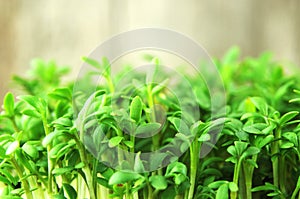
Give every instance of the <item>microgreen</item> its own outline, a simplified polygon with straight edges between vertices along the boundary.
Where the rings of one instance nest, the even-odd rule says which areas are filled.
[[[171,80],[173,73],[159,69],[162,61],[149,55],[148,60],[155,67],[145,75],[127,68],[115,75],[112,74],[110,60],[104,58],[99,62],[86,56],[81,59],[92,68],[91,72],[74,83],[63,84],[62,78],[69,70],[65,67],[59,67],[52,61],[34,60],[28,77],[14,76],[15,82],[24,90],[24,94],[17,96],[10,92],[5,95],[0,116],[0,189],[1,198],[68,198],[73,199],[92,198],[124,198],[129,199],[148,198],[204,199],[209,198],[223,199],[252,198],[300,198],[300,121],[299,110],[300,92],[299,71],[294,71],[289,75],[285,73],[286,68],[273,61],[270,53],[265,53],[257,58],[246,58],[240,61],[238,48],[234,47],[221,59],[216,59],[215,63],[223,79],[227,97],[226,114],[222,113],[212,116],[210,92],[201,77],[184,74],[185,80],[177,83]],[[101,77],[105,80],[94,86],[93,77]],[[157,152],[145,159],[146,152]],[[192,94],[187,93],[191,85]]]

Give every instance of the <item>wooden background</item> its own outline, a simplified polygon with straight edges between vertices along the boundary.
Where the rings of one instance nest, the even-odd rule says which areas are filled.
[[[64,0],[39,1],[29,0],[0,0],[0,97],[1,101],[5,92],[9,90],[11,74],[23,74],[29,67],[30,59],[37,57],[48,59],[55,59],[58,64],[72,66],[74,79],[81,63],[80,57],[87,54],[101,42],[115,34],[137,28],[148,27],[155,27],[168,28],[182,33],[191,37],[202,45],[211,56],[221,57],[227,49],[234,45],[238,45],[246,56],[256,56],[266,50],[273,51],[276,59],[282,60],[286,63],[293,63],[300,66],[300,0],[246,0],[242,1],[236,0],[217,0],[213,1],[209,0],[120,0],[74,0],[70,1]]]

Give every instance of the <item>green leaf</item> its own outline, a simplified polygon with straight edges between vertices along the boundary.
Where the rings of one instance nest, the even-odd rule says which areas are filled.
[[[161,126],[161,124],[159,123],[145,123],[147,124],[143,124],[139,126],[138,126],[135,132],[135,135],[137,135],[137,137],[150,137],[155,134],[157,133]],[[142,135],[144,136],[141,136]]]
[[[127,146],[127,147],[132,148],[134,147],[134,143],[131,141],[126,140],[122,142]]]
[[[36,147],[28,143],[25,143],[22,147],[22,148],[26,154],[27,154],[31,157],[34,158],[38,158],[39,154],[38,155],[38,151]]]
[[[57,100],[62,100],[71,101],[72,99],[72,94],[69,88],[57,88],[55,89],[49,93],[48,92],[48,96],[53,98]]]
[[[274,140],[274,136],[273,135],[269,135],[267,136],[262,140],[258,143],[257,147],[261,149],[265,146],[270,143]]]
[[[74,169],[71,167],[64,167],[62,168],[57,168],[53,169],[52,174],[56,175],[57,176],[62,175],[68,173],[69,173]]]
[[[287,113],[282,116],[279,121],[280,125],[282,125],[289,121],[299,114],[299,112],[297,111],[291,111]]]
[[[234,157],[230,157],[225,160],[227,162],[231,162],[235,164],[237,163],[237,158],[235,155]]]
[[[108,184],[108,180],[107,180],[103,178],[97,177],[97,183],[103,186],[103,187],[110,188],[112,187]]]
[[[80,169],[84,167],[86,165],[82,162],[78,163],[77,166],[76,164],[74,168],[76,169]]]
[[[166,180],[164,176],[156,175],[152,176],[149,179],[150,184],[156,189],[158,190],[162,190],[166,189],[168,185]]]
[[[54,138],[57,138],[61,133],[62,135],[62,131],[58,131],[60,130],[49,133],[47,136],[45,136],[42,142],[42,145],[45,147],[52,142]]]
[[[69,199],[76,199],[77,197],[77,193],[75,189],[70,185],[65,183],[63,183],[63,185],[64,189],[67,194]]]
[[[73,125],[72,121],[68,118],[62,117],[59,118],[52,122],[52,125],[53,123],[55,127],[59,125],[67,127],[69,127]]]
[[[232,155],[233,157],[237,157],[238,155],[238,154],[235,147],[231,145],[231,147],[230,145],[227,149],[228,153]]]
[[[265,183],[265,185],[254,187],[256,188],[252,188],[252,192],[263,191],[275,191],[279,189],[274,185],[270,183]]]
[[[184,175],[188,174],[187,173],[187,170],[186,165],[180,162],[174,162],[170,164],[169,164],[167,168],[166,175],[167,176],[172,175],[174,173],[180,173]]]
[[[48,156],[52,158],[56,158],[58,153],[61,149],[67,145],[66,143],[61,143],[56,145],[50,150],[50,151],[48,155]]]
[[[257,118],[255,117],[260,118],[264,118],[262,117],[264,116],[259,113],[245,113],[241,116],[241,120],[245,120],[251,118]]]
[[[134,167],[134,171],[140,173],[144,173],[145,171],[145,170],[142,160],[141,161],[140,156],[141,152],[138,152],[135,157]]]
[[[181,184],[187,180],[187,176],[184,175],[180,173],[179,174],[175,174],[174,177],[174,182],[176,185],[180,185]]]
[[[37,118],[41,118],[41,114],[35,110],[33,109],[26,109],[20,112],[23,114],[31,117]]]
[[[210,134],[206,134],[208,133],[201,135],[198,139],[199,142],[205,142],[210,140],[211,138]]]
[[[260,97],[251,97],[250,99],[255,106],[262,114],[267,115],[268,115],[268,105],[264,99]]]
[[[216,193],[216,199],[228,199],[228,184],[226,183],[224,184],[222,184],[218,189]]]
[[[194,88],[194,93],[196,97],[196,99],[200,107],[204,109],[209,109],[211,105],[210,97],[208,92],[206,92],[206,90],[198,86]]]
[[[252,134],[262,134],[262,132],[258,129],[256,128],[252,125],[248,126],[244,126],[243,129],[245,131]]]
[[[292,143],[297,146],[298,144],[298,137],[296,133],[292,132],[287,132],[283,133],[282,137],[283,137]]]
[[[271,133],[276,127],[276,123],[275,125],[273,122],[269,124],[266,128],[262,130],[262,133],[266,135]]]
[[[12,184],[7,178],[2,176],[1,174],[0,177],[0,182],[4,183],[4,184],[12,186]]]
[[[237,153],[237,155],[240,155],[238,156],[242,155],[242,154],[246,149],[248,145],[248,143],[239,141],[236,141],[234,142]]]
[[[168,77],[167,79],[166,79],[162,82],[155,86],[152,90],[152,95],[158,94],[160,92],[165,88],[166,88],[167,85],[169,81]]]
[[[119,145],[124,138],[121,136],[116,136],[112,138],[109,140],[109,147],[111,147],[111,148],[116,146]]]
[[[226,184],[229,182],[224,180],[218,180],[220,181],[215,181],[209,184],[208,187],[212,189],[218,189],[221,185]]]
[[[130,118],[137,122],[138,123],[140,121],[142,113],[143,103],[140,97],[139,96],[135,96],[132,101],[130,107]]]
[[[19,147],[19,141],[15,140],[17,141],[12,142],[8,147],[6,151],[6,155],[10,155],[16,151]]]
[[[187,135],[191,135],[191,133],[188,127],[184,121],[183,120],[176,117],[170,117],[168,118],[170,122],[174,125],[175,129],[180,133]]]
[[[245,163],[250,165],[254,167],[254,168],[258,168],[258,166],[256,162],[252,159],[248,159],[244,160]]]
[[[15,185],[17,185],[18,181],[18,178],[13,176],[12,174],[13,174],[10,170],[2,169],[0,169],[0,174],[3,174],[1,175],[0,176],[3,177],[2,175],[4,175],[4,176],[6,180],[4,180],[4,181],[0,179],[0,181],[2,181],[8,184],[12,184],[11,183]]]
[[[280,146],[281,149],[288,149],[293,147],[295,145],[293,143],[289,142],[283,142]]]
[[[27,103],[33,107],[36,111],[40,112],[41,107],[42,108],[39,101],[37,97],[29,95],[21,95],[23,96],[18,96],[17,98]]]
[[[5,95],[3,103],[4,109],[8,115],[9,116],[13,116],[14,114],[14,97],[12,93],[10,92],[9,92]]]
[[[83,56],[81,59],[85,62],[94,67],[97,69],[103,69],[101,64],[96,60]]]
[[[134,181],[140,178],[144,178],[140,174],[128,172],[120,171],[115,172],[110,178],[109,181],[109,185],[122,184],[132,181]]]
[[[232,64],[238,61],[238,59],[240,55],[240,49],[236,46],[232,47],[226,52],[227,53],[223,56],[222,60],[222,63],[225,65]]]
[[[260,149],[256,147],[252,146],[246,149],[246,150],[243,154],[244,157],[246,157],[254,155],[259,153],[260,151]]]
[[[162,191],[161,198],[164,199],[175,199],[176,195],[176,191],[177,191],[175,188],[175,186],[168,186],[168,188],[166,190]]]

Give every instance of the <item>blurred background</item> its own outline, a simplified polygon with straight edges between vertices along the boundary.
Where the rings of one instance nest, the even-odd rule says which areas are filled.
[[[99,44],[113,35],[126,31],[138,28],[148,27],[167,28],[184,34],[192,38],[202,45],[212,57],[221,57],[231,46],[236,45],[240,47],[243,56],[256,56],[265,51],[273,51],[275,59],[300,66],[300,0],[266,0],[262,1],[256,0],[231,0],[227,1],[219,0],[212,1],[208,0],[190,0],[186,1],[172,0],[137,0],[133,1],[125,0],[101,0],[97,1],[91,0],[74,0],[70,1],[64,0],[40,1],[0,0],[0,100],[1,104],[4,95],[10,88],[10,79],[13,74],[24,74],[29,68],[30,62],[33,58],[54,59],[60,65],[68,65],[72,67],[72,75],[74,79],[81,65],[80,57],[88,54]]]

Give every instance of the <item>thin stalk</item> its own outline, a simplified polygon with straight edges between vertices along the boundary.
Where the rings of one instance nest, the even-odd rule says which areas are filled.
[[[54,163],[52,159],[51,159],[49,155],[47,155],[48,167],[48,185],[47,189],[50,196],[52,199],[54,186],[53,183],[53,177],[52,172],[54,168]],[[50,132],[50,131],[48,127],[47,120],[47,115],[46,112],[42,119],[43,126],[45,133],[46,137]],[[48,146],[47,144],[47,154],[49,154],[51,149],[50,143]]]
[[[126,199],[132,199],[132,194],[130,192],[131,187],[127,182],[126,189],[126,196],[125,194]]]
[[[193,199],[194,195],[195,186],[197,172],[198,162],[199,160],[200,144],[198,141],[198,137],[196,136],[194,141],[193,141],[192,145],[190,149],[190,186],[189,190],[188,199]]]
[[[93,181],[92,185],[93,184],[95,190],[97,190],[97,181],[96,183],[97,175],[97,169],[99,161],[97,159],[93,159],[93,168],[94,168],[92,172]]]
[[[153,191],[151,186],[149,182],[147,183],[148,191],[148,197],[146,198],[151,199],[152,199],[153,194],[152,193]]]
[[[299,175],[298,180],[296,186],[296,187],[293,192],[291,198],[292,199],[296,199],[296,197],[298,192],[298,199],[300,199],[300,177]]]
[[[43,190],[42,184],[38,183],[38,188],[37,192],[35,196],[35,198],[40,199],[45,199],[45,192]]]
[[[93,182],[93,178],[92,173],[90,169],[89,164],[87,159],[87,155],[85,151],[84,147],[81,143],[78,138],[78,136],[76,133],[75,139],[78,149],[81,161],[84,163],[84,167],[82,169],[85,175],[87,187],[89,191],[90,197],[90,199],[96,199],[96,194]]]
[[[285,158],[286,157],[282,156],[278,158],[279,162],[279,171],[281,172],[279,176],[279,186],[282,193],[285,194],[287,193],[286,188],[286,171]]]
[[[242,159],[240,158],[237,163],[236,165],[235,163],[234,171],[233,182],[237,185],[238,185],[238,181],[239,177],[240,169],[242,161]],[[230,194],[230,198],[232,199],[236,199],[237,197],[237,192],[231,192]]]
[[[105,76],[107,83],[109,87],[109,92],[111,93],[115,92],[113,91],[115,90],[113,81],[111,77],[111,74],[110,74],[106,76]]]
[[[242,198],[246,198],[246,184],[247,172],[247,168],[245,166],[246,165],[243,161],[242,165],[244,165],[241,167],[239,181],[238,188],[239,186],[239,196]]]
[[[18,164],[15,158],[11,158],[11,161],[14,167],[15,168],[18,175],[21,180],[22,185],[24,189],[25,193],[27,199],[33,199],[32,193],[31,193],[29,184],[25,178],[22,177],[24,177],[23,174],[22,170]]]
[[[83,182],[83,177],[79,175],[78,174],[77,181],[77,191],[78,189],[77,194],[78,194],[77,197],[80,198],[85,198],[85,188],[86,187],[82,186]]]
[[[300,198],[300,190],[299,192],[300,188],[300,187],[296,187],[292,194],[291,199],[296,199],[297,194],[298,192],[298,198]]]
[[[252,197],[252,190],[251,192],[252,187],[252,183],[254,168],[254,166],[250,165],[246,165],[248,166],[243,168],[245,168],[245,179],[246,193],[246,197],[247,199],[251,199]],[[252,159],[255,163],[257,160],[257,154],[255,155],[253,155]],[[247,169],[248,168],[250,169]]]
[[[138,191],[133,194],[133,199],[139,199]]]
[[[275,140],[273,144],[272,145],[272,150],[271,148],[272,154],[272,156],[275,155],[272,162],[273,174],[273,182],[275,186],[279,188],[279,161],[278,156],[277,156],[279,152],[280,140],[279,140],[281,137],[281,130],[279,127],[275,132]]]
[[[154,99],[152,95],[152,86],[153,85],[149,84],[147,86],[147,95],[148,107],[152,110],[150,114],[151,114],[148,120],[150,121],[148,122],[156,122],[156,114],[154,104]],[[158,150],[160,146],[161,134],[162,133],[156,133],[152,138],[152,150],[154,151]],[[162,169],[161,168],[157,170],[157,174],[159,175],[163,175]],[[155,175],[156,172],[152,172],[152,175]]]

